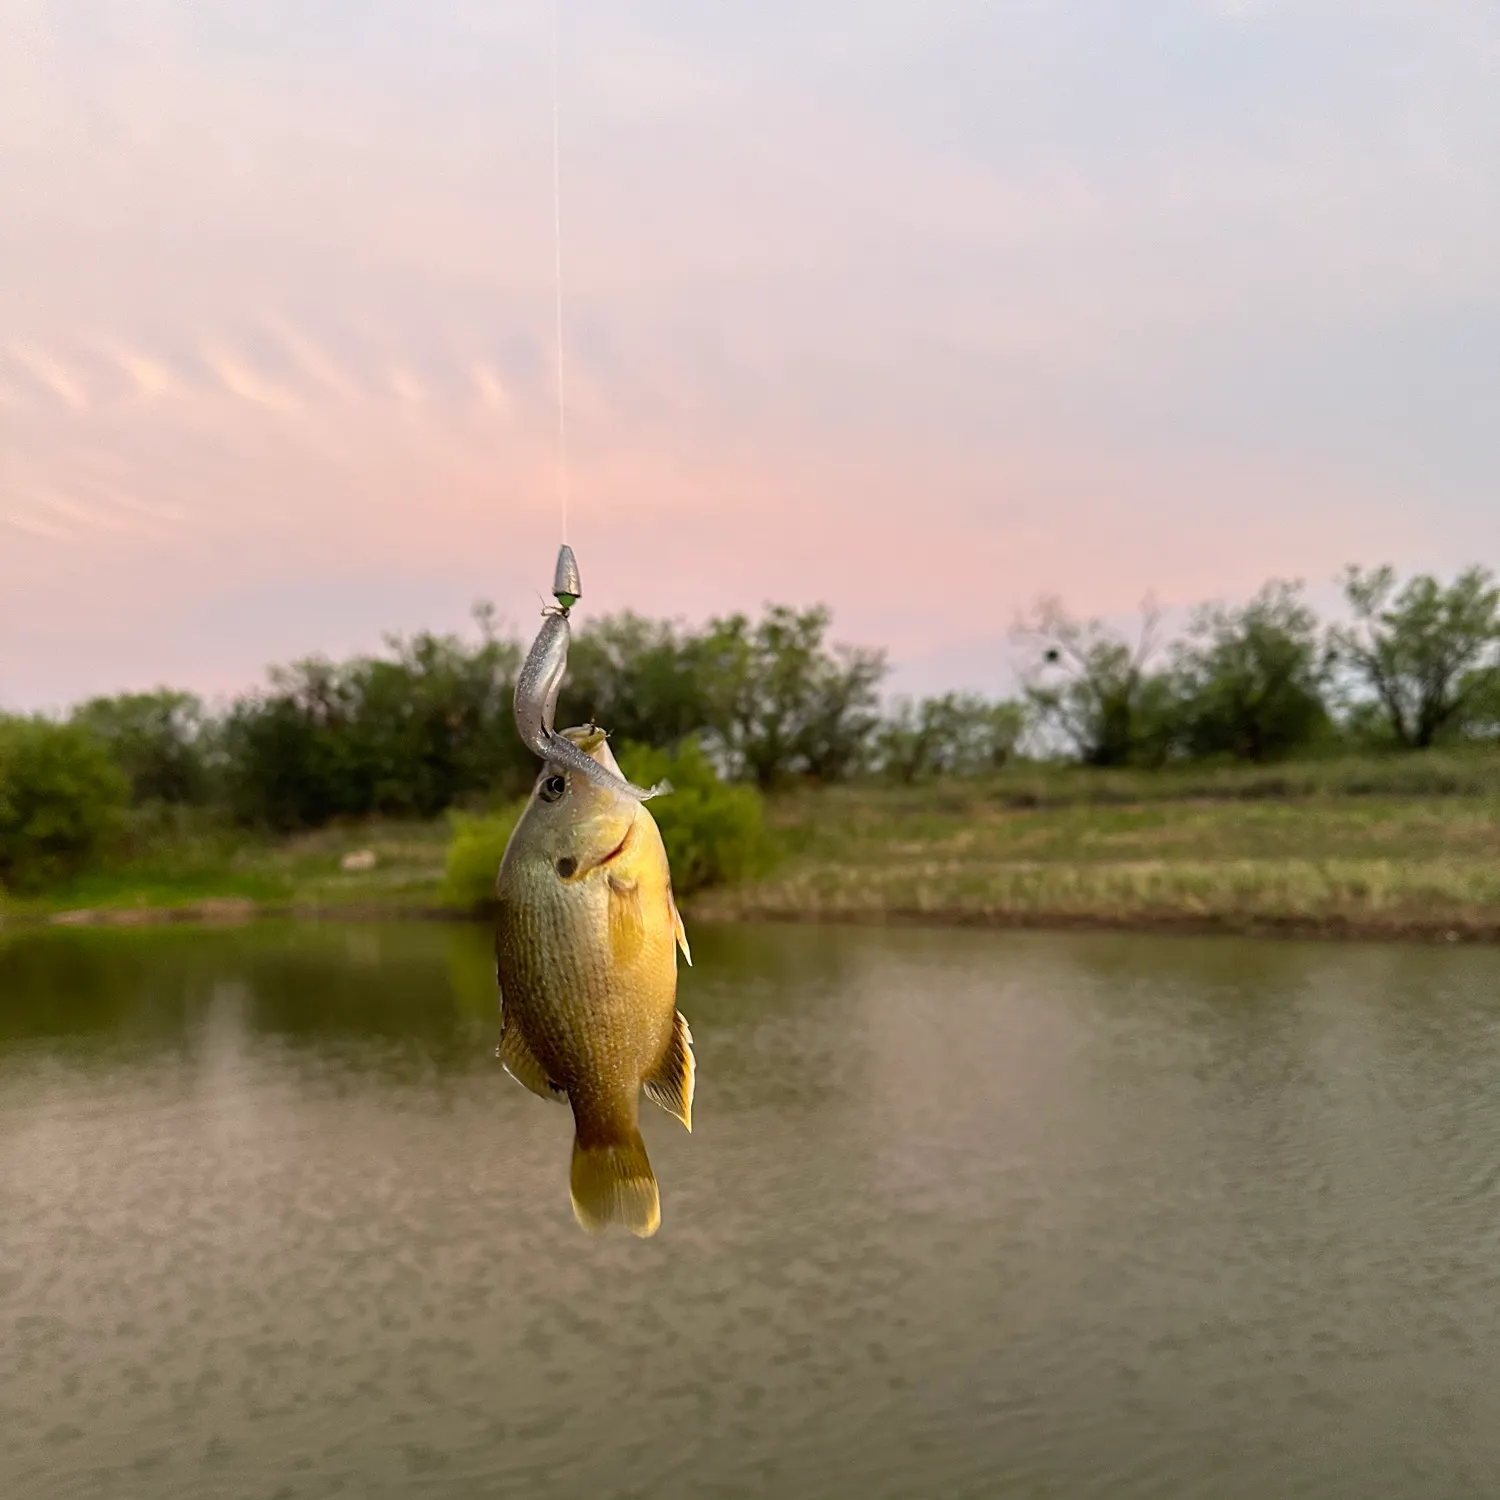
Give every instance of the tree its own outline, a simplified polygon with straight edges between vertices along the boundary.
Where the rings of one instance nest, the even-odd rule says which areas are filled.
[[[1059,733],[1084,764],[1103,768],[1138,763],[1159,764],[1172,749],[1172,690],[1168,679],[1148,669],[1158,650],[1160,613],[1149,601],[1144,608],[1141,634],[1134,646],[1097,620],[1079,621],[1068,614],[1058,599],[1046,598],[1035,606],[1029,618],[1018,622],[1012,634],[1030,646],[1034,658],[1025,674],[1025,696],[1041,726]]]
[[[468,795],[521,791],[536,768],[513,728],[512,701],[521,648],[492,634],[484,611],[478,611],[484,639],[473,649],[454,636],[387,637],[388,657],[361,657],[339,665],[317,657],[270,671],[270,691],[238,703],[224,728],[234,810],[242,820],[282,829],[319,825],[339,816],[386,815],[431,817]]]
[[[887,671],[885,653],[836,643],[815,661],[812,677],[812,697],[794,743],[798,766],[804,773],[822,782],[841,781],[856,772],[866,760],[872,735],[878,723],[878,686]]]
[[[343,814],[369,810],[368,790],[357,775],[347,728],[357,708],[349,673],[320,657],[270,670],[270,691],[244,697],[233,706],[223,729],[231,810],[240,821],[282,831],[319,825]]]
[[[511,703],[521,654],[517,645],[488,636],[475,650],[456,637],[421,632],[410,638],[387,637],[391,658],[356,662],[352,676],[358,706],[349,728],[353,761],[367,782],[370,810],[397,815],[432,817],[468,794],[499,789],[519,791],[537,767],[515,732]]]
[[[992,703],[974,695],[951,693],[914,702],[902,699],[879,729],[876,757],[885,776],[907,784],[930,775],[969,776],[1000,768],[1009,760],[1026,726],[1026,712],[1023,704],[1006,701]]]
[[[1189,753],[1199,756],[1229,755],[1259,763],[1307,746],[1330,722],[1322,694],[1327,669],[1315,613],[1300,599],[1301,583],[1272,581],[1242,608],[1208,605],[1196,612],[1188,638],[1175,649],[1175,666],[1184,740]]]
[[[137,804],[155,801],[193,805],[205,801],[209,791],[208,728],[202,704],[195,695],[161,688],[154,692],[93,698],[73,711],[72,720],[90,730],[103,742],[130,781],[132,800]]]
[[[99,854],[128,804],[130,784],[102,742],[82,724],[59,724],[43,718],[0,718],[0,887],[21,893],[59,884],[84,870]]]
[[[1466,735],[1474,739],[1489,742],[1500,740],[1500,665],[1476,669],[1464,686],[1464,728]]]
[[[573,638],[559,706],[559,724],[593,722],[607,729],[616,740],[668,748],[707,728],[708,716],[694,638],[670,622],[650,620],[628,611],[589,622]]]
[[[754,625],[741,613],[711,621],[695,647],[700,686],[714,746],[732,774],[749,777],[765,790],[797,772],[832,781],[848,775],[861,761],[877,719],[877,687],[886,670],[884,652],[824,644],[831,614],[822,606],[801,612],[780,605],[769,607],[763,619]]]
[[[1381,706],[1391,733],[1400,745],[1411,748],[1428,748],[1442,732],[1461,727],[1466,710],[1488,690],[1500,636],[1500,590],[1489,570],[1476,566],[1463,571],[1446,589],[1431,575],[1417,575],[1398,590],[1394,569],[1386,566],[1368,572],[1352,566],[1343,576],[1344,592],[1355,619],[1334,632],[1334,645],[1344,665]]]

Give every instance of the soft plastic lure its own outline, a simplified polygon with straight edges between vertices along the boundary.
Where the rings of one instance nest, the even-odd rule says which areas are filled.
[[[528,748],[549,763],[584,776],[600,786],[622,790],[642,801],[672,790],[664,781],[649,789],[640,788],[609,770],[554,729],[556,705],[566,667],[570,638],[569,611],[581,596],[581,585],[576,561],[569,545],[561,546],[555,571],[553,592],[558,606],[545,610],[543,623],[518,676],[514,696],[514,716],[519,735]]]

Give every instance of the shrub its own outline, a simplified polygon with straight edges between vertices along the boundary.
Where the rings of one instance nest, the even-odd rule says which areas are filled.
[[[1009,763],[1028,724],[1025,705],[1013,702],[989,702],[976,695],[952,692],[915,703],[902,699],[877,731],[875,761],[887,779],[908,785],[929,776],[972,776],[994,771]]]
[[[130,797],[130,784],[101,741],[84,726],[57,723],[41,718],[0,719],[0,885],[13,892],[31,892],[60,884],[89,866],[119,824]]]
[[[761,797],[752,787],[722,782],[696,739],[689,739],[675,752],[624,744],[618,746],[618,761],[625,775],[643,786],[666,778],[674,789],[647,804],[662,834],[671,869],[674,893],[680,898],[706,887],[745,877],[758,866],[765,852]],[[451,907],[466,911],[484,910],[492,904],[496,874],[508,840],[525,805],[524,799],[497,813],[472,815],[455,812],[449,815],[454,834],[448,850],[440,898]]]
[[[753,872],[763,859],[765,848],[761,797],[753,786],[722,782],[697,740],[690,737],[674,752],[635,745],[619,745],[617,759],[625,775],[639,785],[648,786],[664,778],[672,784],[673,791],[647,804],[662,834],[671,867],[674,893],[680,898],[707,887],[740,879]]]
[[[446,856],[444,878],[439,891],[439,899],[450,907],[468,912],[482,911],[493,905],[496,876],[507,842],[526,804],[525,799],[497,812],[477,815],[454,812],[448,813],[453,835]]]

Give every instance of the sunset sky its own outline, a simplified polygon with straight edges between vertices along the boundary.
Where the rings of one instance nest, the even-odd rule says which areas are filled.
[[[1500,14],[1493,0],[694,0],[561,0],[562,206],[574,542],[586,590],[578,618],[623,607],[689,619],[775,601],[831,604],[838,638],[890,647],[897,688],[1005,687],[1014,614],[1048,592],[1086,613],[1127,614],[1149,589],[1170,605],[1246,596],[1269,576],[1305,577],[1331,605],[1330,579],[1346,561],[1439,569],[1500,560]],[[549,0],[104,0],[87,5],[0,3],[0,708],[59,707],[85,694],[170,683],[214,694],[246,688],[276,659],[375,648],[383,630],[460,629],[480,597],[529,637],[558,541]]]

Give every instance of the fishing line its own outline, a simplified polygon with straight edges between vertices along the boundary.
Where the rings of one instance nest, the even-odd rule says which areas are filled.
[[[568,458],[564,375],[562,226],[561,211],[560,94],[561,0],[553,0],[552,72],[553,195],[554,205],[556,377],[558,424],[558,487],[560,504],[562,543],[568,544],[568,526],[570,481]]]

